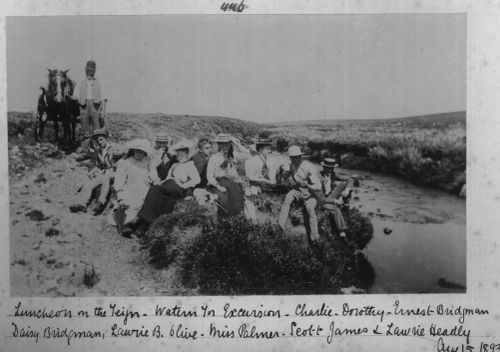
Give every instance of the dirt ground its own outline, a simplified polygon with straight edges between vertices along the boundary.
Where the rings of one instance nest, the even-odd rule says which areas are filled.
[[[93,216],[88,213],[71,213],[68,208],[74,201],[79,187],[87,176],[87,166],[80,166],[71,156],[60,160],[48,159],[43,171],[43,177],[39,176],[42,171],[35,169],[31,175],[20,178],[14,177],[10,179],[11,289],[11,296],[98,296],[105,295],[136,296],[169,295],[179,290],[171,284],[172,270],[155,270],[148,263],[148,251],[140,249],[142,245],[135,239],[126,239],[118,235],[115,228],[108,224],[105,215]],[[93,288],[87,288],[83,283],[84,271],[93,267],[101,278]],[[37,219],[31,219],[27,214],[35,210],[42,212]],[[48,232],[51,228],[58,231]]]
[[[47,158],[43,166],[31,168],[26,176],[12,174],[10,180],[10,236],[11,296],[141,296],[197,294],[176,283],[175,266],[168,269],[156,269],[151,265],[148,250],[141,250],[141,245],[137,239],[126,239],[118,235],[116,229],[107,223],[106,215],[111,211],[107,208],[103,215],[95,216],[85,213],[70,213],[69,206],[75,202],[77,191],[87,177],[87,165],[81,165],[70,155],[59,159]],[[361,176],[361,187],[355,189],[351,206],[355,206],[371,218],[375,228],[374,239],[368,246],[367,253],[377,275],[374,292],[443,292],[437,285],[438,279],[443,278],[465,285],[465,202],[457,197],[433,190],[416,187],[407,182],[384,176],[362,172]],[[84,271],[94,268],[100,280],[90,289],[84,283]],[[438,252],[447,248],[456,248],[443,257]],[[397,268],[403,266],[408,275],[404,276]],[[299,225],[292,233],[302,232]],[[342,170],[346,175],[356,171]],[[393,233],[387,235],[387,228]]]

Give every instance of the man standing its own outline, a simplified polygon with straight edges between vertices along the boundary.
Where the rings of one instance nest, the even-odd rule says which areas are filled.
[[[292,183],[295,188],[288,192],[286,196],[279,215],[279,224],[283,230],[289,217],[289,213],[292,202],[296,201],[304,204],[306,212],[306,229],[310,235],[311,240],[315,241],[319,240],[318,223],[315,209],[317,204],[316,196],[315,192],[321,191],[322,185],[314,165],[307,161],[302,159],[303,154],[299,146],[290,146],[288,152],[291,162],[290,168]]]
[[[85,68],[86,78],[76,85],[73,96],[73,100],[77,100],[80,106],[80,114],[82,131],[81,144],[81,151],[84,156],[89,156],[90,140],[94,130],[101,128],[99,121],[99,110],[101,106],[102,99],[100,82],[94,77],[96,70],[96,65],[95,61],[89,60],[87,63]]]

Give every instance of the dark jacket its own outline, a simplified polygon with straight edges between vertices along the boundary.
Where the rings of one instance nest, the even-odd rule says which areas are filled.
[[[200,151],[193,155],[191,159],[194,163],[197,169],[200,176],[201,180],[200,184],[196,187],[202,188],[205,188],[207,184],[207,171],[208,159],[209,159],[205,154]]]

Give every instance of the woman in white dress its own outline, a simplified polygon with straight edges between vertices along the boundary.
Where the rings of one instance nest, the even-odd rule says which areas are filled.
[[[114,210],[125,208],[123,224],[116,224],[119,226],[123,225],[122,235],[129,236],[132,231],[132,225],[136,220],[137,214],[141,208],[147,193],[151,185],[159,183],[159,181],[156,169],[152,164],[153,150],[149,141],[144,139],[137,139],[127,143],[127,152],[126,157],[119,162],[117,168],[115,176],[114,187],[117,193],[117,197],[118,203]],[[115,215],[116,222],[116,212],[113,212]]]

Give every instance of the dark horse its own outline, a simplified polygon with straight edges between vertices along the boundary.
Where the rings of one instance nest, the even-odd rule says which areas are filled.
[[[79,109],[78,102],[72,99],[73,91],[75,87],[75,83],[67,75],[68,70],[62,71],[57,69],[53,70],[48,69],[49,72],[47,89],[41,86],[42,92],[38,99],[37,109],[35,119],[35,138],[38,142],[43,139],[44,127],[46,121],[53,120],[54,126],[55,142],[63,144],[66,148],[70,149],[76,147],[75,129],[77,119],[79,115]],[[63,140],[61,141],[59,137],[59,122],[62,122],[63,132]]]

